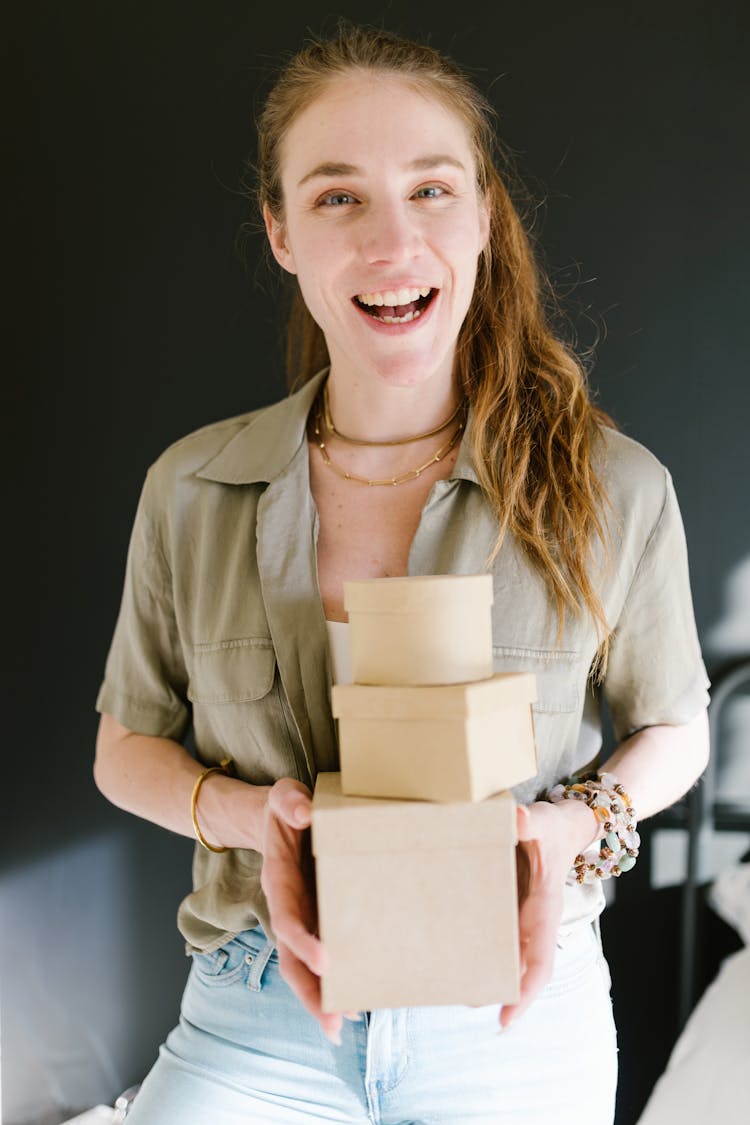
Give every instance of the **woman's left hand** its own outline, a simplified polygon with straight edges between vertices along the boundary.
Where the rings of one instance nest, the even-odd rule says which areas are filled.
[[[517,806],[518,849],[523,851],[519,865],[520,871],[526,873],[519,911],[521,978],[520,998],[518,1004],[502,1006],[500,1018],[501,1027],[505,1028],[525,1011],[550,979],[553,969],[557,935],[563,908],[563,885],[576,855],[591,843],[597,831],[596,819],[584,803],[568,801],[561,805],[535,801],[531,806]]]

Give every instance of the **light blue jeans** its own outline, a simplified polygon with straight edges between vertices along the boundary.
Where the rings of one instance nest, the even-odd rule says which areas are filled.
[[[296,1125],[315,1122],[344,1122],[350,1125],[467,1125],[474,1122],[502,1125],[612,1125],[616,1082],[616,1040],[609,993],[609,975],[594,926],[585,924],[558,947],[553,979],[522,1018],[498,1035],[498,1007],[431,1007],[372,1011],[344,1024],[340,1048],[330,1043],[281,978],[276,953],[260,927],[245,932],[216,953],[195,955],[183,999],[180,1022],[169,1035],[128,1116],[128,1125]]]

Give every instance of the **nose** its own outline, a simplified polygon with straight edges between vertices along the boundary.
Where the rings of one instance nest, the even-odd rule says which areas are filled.
[[[366,217],[362,234],[362,250],[368,264],[404,264],[418,258],[422,248],[422,241],[415,218],[408,214],[408,203],[401,201],[394,201],[371,207]]]

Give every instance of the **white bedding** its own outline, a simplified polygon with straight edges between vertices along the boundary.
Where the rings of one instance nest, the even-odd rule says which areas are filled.
[[[750,1120],[750,945],[728,958],[694,1010],[674,1048],[666,1069],[656,1085],[638,1125],[746,1125]],[[750,864],[744,864],[725,873],[715,883],[710,896],[712,905],[725,920],[736,928],[746,943],[750,943]]]

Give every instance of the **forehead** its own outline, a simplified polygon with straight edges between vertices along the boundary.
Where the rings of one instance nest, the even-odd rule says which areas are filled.
[[[441,153],[459,160],[470,172],[474,164],[471,143],[467,127],[461,117],[435,96],[397,76],[353,74],[332,79],[315,100],[299,113],[286,133],[281,148],[281,171],[286,191],[293,189],[310,170],[320,164],[350,164],[367,173],[395,165],[407,165],[426,153]]]

